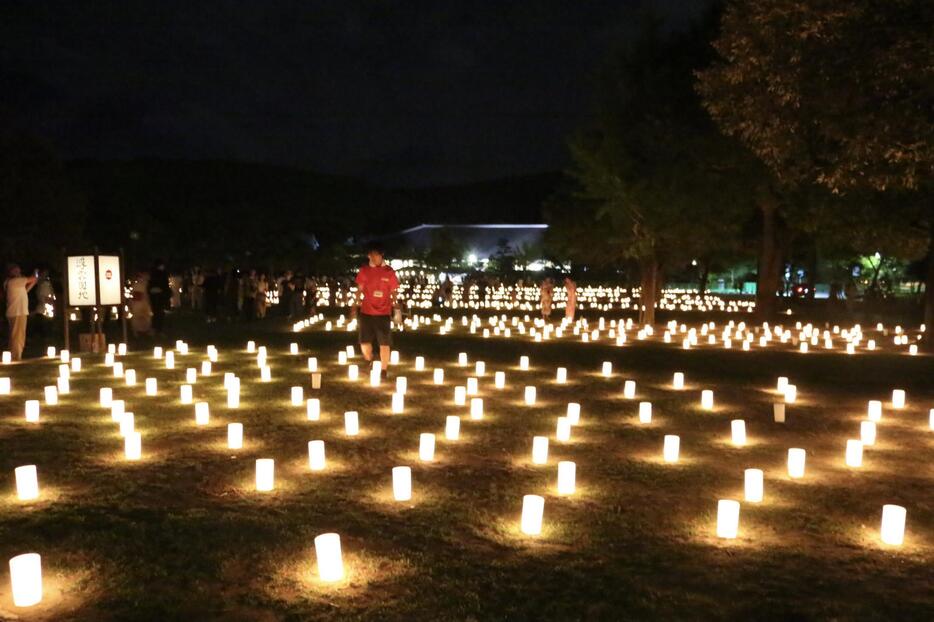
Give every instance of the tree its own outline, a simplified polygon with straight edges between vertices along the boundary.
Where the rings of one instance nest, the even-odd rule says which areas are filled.
[[[720,60],[699,73],[698,89],[706,107],[724,132],[744,142],[783,183],[794,185],[819,184],[839,194],[859,191],[896,192],[903,198],[896,212],[878,210],[873,219],[877,224],[893,218],[925,228],[929,251],[926,324],[934,325],[934,204],[931,200],[934,164],[934,52],[934,6],[927,0],[732,0],[724,11],[720,37],[713,43]],[[934,341],[927,339],[927,347],[934,350]]]
[[[749,204],[748,180],[755,177],[756,162],[734,141],[722,135],[701,106],[693,85],[693,72],[710,60],[711,19],[686,32],[666,36],[657,22],[648,23],[641,36],[604,70],[599,84],[597,110],[592,123],[571,142],[573,165],[569,173],[579,186],[574,201],[564,210],[550,209],[552,243],[578,261],[598,264],[628,259],[636,261],[640,271],[642,322],[654,324],[654,309],[664,266],[687,261],[736,235]]]

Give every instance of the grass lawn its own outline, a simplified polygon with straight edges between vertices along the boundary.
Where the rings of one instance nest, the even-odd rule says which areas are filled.
[[[690,350],[658,343],[545,343],[420,332],[396,336],[403,363],[392,371],[409,379],[404,414],[389,413],[393,382],[372,389],[364,372],[352,383],[336,355],[354,336],[316,328],[294,335],[271,323],[251,328],[177,329],[193,349],[169,371],[144,348],[121,359],[139,378],[137,387],[125,387],[97,357],[83,356],[84,370],[72,375],[72,390],[55,406],[43,405],[39,424],[24,421],[24,400],[37,399],[57,375],[57,362],[45,359],[0,368],[13,382],[13,394],[0,397],[0,620],[282,620],[415,619],[419,620],[762,619],[932,619],[934,610],[934,431],[928,430],[928,409],[934,406],[934,359],[886,353],[858,354],[705,348]],[[27,610],[13,607],[6,559],[27,551],[43,555],[44,602]],[[741,505],[739,538],[725,541],[715,535],[717,499],[743,499],[743,474],[751,466],[765,473],[765,500]],[[117,426],[97,403],[100,386],[110,386],[134,414],[142,438],[143,460],[126,461]],[[316,576],[314,537],[331,530],[341,535],[347,579],[337,584],[322,584]],[[193,406],[178,401],[186,367],[198,367],[210,342],[221,351],[211,376],[197,379],[194,396],[211,404],[211,424],[196,427]],[[844,466],[845,442],[858,436],[870,398],[885,403],[876,446],[866,448],[861,469]],[[482,421],[471,421],[468,408],[453,405],[454,385],[464,385],[478,359],[487,362],[479,390],[486,410]],[[891,548],[878,540],[882,506],[889,502],[908,508],[905,544]],[[537,538],[521,534],[519,521],[524,494],[545,496],[543,531]],[[13,470],[23,464],[37,464],[42,496],[27,503],[16,498]],[[799,391],[783,425],[772,421],[778,375],[787,375]],[[581,421],[566,444],[555,440],[555,422],[572,400],[582,405]],[[308,421],[304,409],[290,404],[290,387],[299,385],[322,402],[321,421]],[[264,493],[253,489],[256,458],[276,460],[276,490]],[[413,501],[393,501],[391,469],[412,466]],[[268,348],[273,381],[261,384],[254,357],[243,350],[250,337]],[[577,490],[568,497],[556,493],[557,461],[577,462]],[[242,406],[228,410],[221,378],[229,370],[242,378]],[[307,442],[316,438],[326,442],[327,469],[313,473],[308,466]],[[806,476],[792,481],[786,471],[787,449],[807,449]],[[535,434],[551,437],[548,465],[533,465],[530,452]],[[677,465],[661,460],[665,434],[679,434],[682,454]],[[418,445],[422,431],[438,435],[434,462],[419,462]],[[730,420],[745,419],[749,443],[737,448],[730,443]],[[321,391],[312,391],[305,357],[317,356],[324,377]],[[244,449],[226,447],[226,423],[244,424]],[[343,412],[359,411],[361,434],[350,438],[343,432]],[[461,415],[461,439],[444,440],[445,416]],[[893,387],[907,390],[908,408],[893,412],[888,403]],[[638,401],[653,402],[652,423],[639,424]],[[700,390],[714,390],[715,410],[700,410]],[[536,385],[539,399],[533,407],[522,402],[525,385]],[[157,377],[159,396],[144,396],[143,379]],[[626,378],[637,381],[636,399],[622,398]],[[674,371],[686,373],[685,390],[671,390]],[[493,388],[493,372],[506,371],[506,389]],[[445,367],[445,384],[432,385],[433,367]],[[555,383],[556,367],[568,367],[568,384]],[[426,356],[426,372],[413,370],[415,355]],[[613,361],[612,377],[600,376],[601,361]],[[528,372],[517,367],[523,353],[532,359]],[[458,352],[467,352],[471,366],[457,366]],[[292,340],[301,344],[298,357],[287,354]]]

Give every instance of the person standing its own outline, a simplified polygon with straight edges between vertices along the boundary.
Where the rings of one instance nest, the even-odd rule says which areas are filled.
[[[357,291],[353,313],[358,315],[359,338],[362,354],[367,362],[373,362],[373,342],[377,341],[383,377],[387,379],[390,360],[391,336],[391,318],[399,283],[396,273],[391,267],[384,263],[384,254],[381,247],[373,245],[367,250],[368,264],[361,267],[356,277]]]
[[[132,294],[129,304],[130,311],[132,315],[130,324],[134,337],[138,337],[142,335],[151,336],[152,332],[152,321],[153,313],[149,297],[149,275],[144,272],[139,272],[133,282],[131,289]]]
[[[541,304],[541,310],[542,318],[549,322],[552,310],[553,292],[554,286],[551,278],[546,277],[542,283],[540,290]]]
[[[155,261],[149,275],[148,292],[152,315],[152,329],[158,336],[163,333],[165,315],[166,309],[170,301],[170,292],[169,277],[165,267],[165,262],[160,259]]]
[[[575,317],[577,296],[577,286],[570,276],[566,276],[564,282],[567,298],[565,313],[566,320],[570,323],[573,323]]]
[[[26,330],[29,312],[28,293],[35,285],[37,281],[37,273],[29,277],[22,276],[20,267],[14,264],[9,267],[7,278],[4,282],[3,289],[6,302],[6,315],[9,326],[9,349],[14,361],[21,361],[26,339]]]

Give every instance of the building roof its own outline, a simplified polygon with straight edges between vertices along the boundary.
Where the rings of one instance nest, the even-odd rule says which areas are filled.
[[[394,246],[412,248],[421,251],[431,248],[434,238],[443,231],[452,236],[467,248],[468,252],[480,258],[494,256],[503,241],[515,250],[521,247],[541,244],[548,225],[544,224],[423,224],[409,228],[385,237],[384,241]]]

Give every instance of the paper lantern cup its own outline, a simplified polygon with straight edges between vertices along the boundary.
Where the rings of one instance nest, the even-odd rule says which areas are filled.
[[[763,500],[764,488],[764,474],[761,469],[749,468],[744,471],[744,497],[747,502],[759,503]]]
[[[319,579],[324,582],[335,582],[344,579],[344,569],[343,565],[340,538],[337,533],[327,533],[317,536],[314,540]]]
[[[887,504],[883,506],[882,519],[880,530],[880,537],[883,543],[894,546],[899,546],[903,544],[904,539],[906,516],[906,509],[902,506],[891,504]]]
[[[407,466],[397,466],[392,469],[393,491],[395,501],[408,501],[412,499],[411,468]]]
[[[309,466],[312,471],[319,471],[324,470],[326,465],[325,444],[323,440],[313,440],[308,443],[309,462]]]
[[[718,501],[717,516],[717,524],[716,531],[717,537],[727,539],[733,539],[737,537],[739,524],[740,503],[738,501],[722,499]]]
[[[524,534],[533,536],[540,535],[543,521],[544,497],[537,495],[524,495],[523,500],[520,528]]]
[[[274,459],[256,459],[255,487],[257,491],[264,492],[273,491],[275,483],[275,464]]]
[[[34,553],[28,553],[15,556],[9,560],[13,603],[17,607],[28,607],[33,606],[41,602],[43,593],[41,562],[41,555]]]

